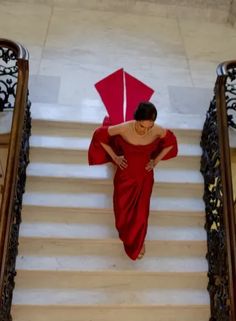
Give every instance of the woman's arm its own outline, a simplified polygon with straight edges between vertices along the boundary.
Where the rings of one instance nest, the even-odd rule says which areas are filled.
[[[118,156],[109,145],[101,142],[100,143],[104,149],[109,155],[117,166],[118,166],[122,169],[125,169],[127,166],[127,160],[123,157],[125,156]],[[126,127],[125,123],[124,123],[108,127],[108,134],[111,136],[119,135],[123,133]]]
[[[146,165],[145,169],[148,171],[152,170],[158,163],[160,161],[165,157],[174,146],[175,145],[172,145],[165,148],[157,155],[155,159],[151,159],[147,165]],[[165,138],[166,134],[167,134],[167,130],[166,129],[159,126],[157,126],[156,129],[160,138]]]
[[[104,143],[100,142],[100,143],[104,149],[109,155],[117,166],[118,166],[122,169],[124,169],[128,166],[127,161],[124,157],[125,156],[120,156],[116,155],[116,154],[111,147],[111,146],[108,145]]]
[[[121,135],[123,132],[124,134],[125,129],[127,128],[127,124],[126,123],[122,123],[117,125],[111,126],[109,126],[108,129],[108,133],[110,136]]]
[[[164,158],[173,147],[174,146],[171,146],[164,148],[155,159],[151,159],[148,164],[147,164],[145,168],[147,171],[151,171],[158,163],[160,161]]]
[[[115,160],[115,159],[117,156],[111,147],[111,146],[108,145],[104,143],[100,142],[100,143],[102,146],[112,159],[114,162]]]
[[[166,155],[173,147],[173,145],[171,146],[169,146],[163,149],[157,156],[154,160],[154,166],[156,166],[158,162],[162,160]]]

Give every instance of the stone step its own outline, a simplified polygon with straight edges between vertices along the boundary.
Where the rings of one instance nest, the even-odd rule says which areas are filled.
[[[82,129],[83,124],[87,125],[90,124],[93,126],[89,128],[93,129],[102,123],[103,119],[106,114],[105,108],[101,106],[97,107],[95,106],[92,108],[80,108],[77,106],[70,106],[54,104],[50,104],[34,103],[31,107],[31,113],[33,121],[33,128],[38,128],[39,130],[42,124],[47,130],[48,124],[66,127],[65,124],[69,125],[67,128],[71,126],[78,132]],[[161,110],[158,114],[157,123],[161,126],[172,129],[181,129],[185,130],[187,129],[189,133],[196,133],[198,137],[203,127],[204,120],[201,115],[194,114],[166,113]],[[49,131],[54,129],[53,128],[48,128]],[[80,122],[81,127],[77,126]],[[41,135],[43,132],[41,130]]]
[[[0,114],[0,143],[7,144],[9,141],[11,129],[12,123],[13,114],[13,110],[8,110],[10,111],[1,111]]]
[[[27,178],[26,191],[41,192],[74,193],[85,193],[89,192],[94,193],[102,191],[112,196],[113,192],[113,184],[112,179],[115,172],[115,167],[111,165],[95,166],[90,166],[83,164],[78,165],[64,164],[31,163],[27,170]],[[195,170],[160,169],[155,170],[155,182],[153,190],[153,195],[166,196],[180,196],[184,193],[185,196],[196,197],[202,197],[203,193],[203,179],[201,173]]]
[[[49,177],[84,179],[109,181],[112,182],[116,169],[116,165],[110,164],[98,165],[90,166],[86,164],[65,164],[31,163],[27,168],[27,175],[31,177]],[[186,169],[162,169],[157,166],[154,171],[154,177],[157,182],[182,183],[187,183],[203,184],[203,178],[200,172],[196,170]]]
[[[114,225],[114,217],[113,210],[109,209],[75,208],[65,208],[41,206],[36,206],[24,205],[22,211],[22,218],[23,222],[28,223],[44,222],[53,223],[82,224],[98,224],[102,222],[103,224],[111,226]],[[192,211],[186,212],[181,212],[177,211],[151,211],[149,218],[149,225],[158,226],[174,226],[178,227],[182,226],[197,227],[203,227],[205,223],[205,213],[203,212]]]
[[[30,153],[30,161],[33,163],[49,163],[80,164],[88,164],[88,154],[87,150],[80,150],[64,149],[56,148],[34,147],[31,144]],[[176,158],[170,159],[167,161],[162,161],[158,164],[158,168],[170,168],[191,169],[195,169],[199,170],[200,166],[200,156],[184,155],[179,154]]]
[[[43,134],[39,135],[32,135],[30,138],[30,146],[33,148],[57,149],[62,150],[87,151],[91,140],[91,136],[77,137],[76,138],[76,134],[80,135],[75,128],[75,137],[68,137],[59,135],[53,136]],[[189,132],[189,130],[177,130],[177,135],[180,132],[179,136],[177,136],[178,142],[179,151],[179,155],[184,156],[199,156],[203,153],[199,143],[199,137],[194,133]]]
[[[57,289],[81,291],[86,290],[93,292],[97,290],[105,290],[107,295],[110,293],[115,293],[119,295],[123,292],[142,291],[148,291],[152,290],[157,293],[162,290],[181,289],[206,290],[208,279],[206,272],[147,272],[130,270],[130,271],[111,271],[106,270],[100,271],[75,271],[25,270],[18,269],[17,274],[16,285],[18,289]],[[151,300],[156,301],[154,295]]]
[[[65,137],[39,136],[32,136],[30,140],[30,158],[31,162],[40,163],[56,163],[73,164],[88,163],[88,149],[91,139],[86,137],[81,138],[69,137],[71,138]],[[199,144],[191,144],[179,143],[179,152],[176,158],[165,161],[160,162],[158,166],[161,168],[186,168],[184,169],[193,168],[199,170],[200,166],[200,156],[202,152]]]
[[[29,192],[25,192],[23,199],[23,205],[43,206],[65,208],[63,207],[71,208],[75,208],[102,209],[112,209],[112,198],[107,194],[102,192],[98,193],[71,194],[67,193],[58,195],[57,193]],[[190,212],[192,211],[201,212],[205,211],[205,206],[203,200],[200,198],[180,196],[182,197],[168,197],[152,196],[150,203],[150,210],[167,211],[173,211]]]
[[[33,256],[37,253],[38,257],[47,256],[75,256],[79,255],[84,256],[92,256],[97,255],[101,257],[121,257],[127,259],[123,249],[122,243],[118,238],[94,239],[69,238],[43,237],[26,237],[20,236],[19,253],[20,256]],[[207,250],[207,246],[205,241],[199,240],[148,240],[145,242],[146,246],[145,260],[141,261],[143,262],[147,259],[154,259],[158,257],[172,257],[170,256],[179,257],[205,257]],[[140,260],[140,264],[143,264]]]
[[[196,306],[201,305],[208,306],[209,302],[209,296],[206,290],[200,289],[198,283],[198,289],[184,288],[182,283],[181,289],[171,288],[154,290],[154,289],[138,291],[125,289],[124,282],[117,288],[117,291],[113,291],[109,288],[105,289],[97,289],[81,290],[64,288],[59,290],[60,288],[56,286],[54,290],[49,288],[43,289],[39,279],[38,281],[41,285],[39,288],[24,288],[21,290],[15,290],[13,300],[13,305],[36,305],[43,306],[41,305],[62,306],[60,305],[75,306],[104,306],[111,307],[115,305],[120,307],[140,307],[148,305],[157,306],[173,306],[192,305]],[[178,284],[183,279],[178,279],[175,275]],[[193,283],[193,279],[189,278],[191,283]],[[74,279],[78,281],[74,285],[75,286],[79,280],[76,278]]]
[[[10,141],[10,133],[1,133],[0,131],[0,147],[1,149],[5,147],[5,148],[9,145]]]
[[[80,195],[90,193],[97,193],[102,190],[107,196],[112,197],[113,193],[113,186],[111,181],[107,180],[78,179],[55,177],[53,177],[27,176],[26,192],[43,192],[63,194],[76,194]],[[154,184],[152,196],[158,196],[181,197],[184,193],[185,197],[192,197],[201,198],[203,194],[203,185],[194,183],[183,183],[159,182]],[[93,202],[92,198],[89,202]]]
[[[183,301],[186,297],[187,300],[176,306],[173,302],[173,298],[177,298],[178,294],[173,292],[166,292],[166,296],[170,295],[170,301],[167,305],[161,304],[156,306],[149,303],[140,305],[129,306],[121,301],[122,303],[118,305],[109,306],[99,305],[99,307],[95,305],[64,305],[60,303],[52,305],[47,304],[43,305],[39,304],[14,304],[12,308],[13,321],[92,321],[118,321],[122,320],[137,321],[205,321],[210,319],[210,309],[208,304],[187,304],[195,298],[194,295],[199,298],[201,296],[201,292],[191,293],[192,300],[190,298],[190,294],[188,291],[184,291],[185,297],[183,297]],[[24,296],[26,302],[27,296],[31,298],[33,296],[44,295],[43,291],[25,291],[20,293]],[[65,291],[60,296],[55,292],[57,299],[65,297]],[[53,290],[49,294],[54,295]],[[74,297],[77,295],[74,292]],[[204,297],[207,297],[204,292]],[[161,301],[160,294],[159,297]]]
[[[95,129],[101,126],[101,123],[77,122],[73,121],[69,122],[65,121],[40,120],[32,119],[32,132],[33,136],[38,137],[44,137],[48,136],[52,138],[54,137],[65,138],[80,138],[78,137],[85,138],[91,138]],[[186,128],[180,128],[176,127],[172,128],[171,126],[167,127],[165,128],[171,129],[175,134],[177,138],[178,143],[196,144],[199,144],[201,135],[201,130]]]
[[[128,259],[126,255],[118,256],[110,255],[105,256],[95,255],[80,255],[78,252],[76,256],[57,256],[54,254],[49,256],[27,255],[18,255],[16,266],[17,270],[30,270],[65,271],[104,271],[102,270],[111,271],[131,271],[154,272],[198,272],[203,272],[207,273],[208,267],[206,259],[202,257],[188,257],[184,256],[178,257],[173,256],[159,257],[147,257],[143,260],[140,260],[136,263]]]
[[[89,238],[96,239],[113,238],[117,238],[117,232],[114,226],[104,225],[102,221],[100,224],[92,224],[84,223],[86,224],[50,223],[28,223],[22,222],[20,230],[20,236],[25,237],[33,237],[72,238]],[[146,239],[149,240],[202,240],[206,241],[206,233],[203,227],[178,227],[169,225],[161,227],[157,226],[149,226]]]

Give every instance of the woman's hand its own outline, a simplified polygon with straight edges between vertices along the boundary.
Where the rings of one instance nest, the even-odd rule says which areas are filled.
[[[115,163],[119,168],[123,170],[123,169],[127,168],[128,164],[127,165],[127,161],[124,156],[118,156],[116,155],[113,159]]]
[[[154,161],[156,160],[151,159],[148,163],[145,168],[148,172],[152,170],[153,170],[157,163],[157,162]]]

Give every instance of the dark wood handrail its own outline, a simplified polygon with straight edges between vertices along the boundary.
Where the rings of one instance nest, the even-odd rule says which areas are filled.
[[[230,60],[232,61],[227,61],[223,62],[218,65],[216,70],[217,76],[227,76],[229,71],[231,68],[235,68],[236,66],[236,61],[234,60]]]
[[[24,121],[26,109],[28,86],[28,75],[29,71],[28,60],[28,51],[20,44],[4,39],[0,39],[0,47],[4,47],[12,50],[16,56],[18,69],[18,76],[16,94],[14,106],[12,125],[11,129],[8,153],[6,170],[5,174],[1,206],[0,211],[0,297],[2,297],[4,274],[6,266],[7,252],[9,241],[10,230],[12,222],[12,209],[16,188],[17,172],[19,163],[19,159]]]
[[[223,216],[227,247],[227,254],[229,277],[229,291],[231,307],[230,308],[231,313],[230,318],[231,321],[236,321],[236,230],[234,210],[233,190],[232,183],[231,158],[230,153],[229,142],[228,125],[227,110],[225,92],[225,86],[229,68],[236,68],[236,61],[228,61],[230,62],[225,62],[219,65],[217,69],[216,96],[217,118],[219,137],[219,143],[221,162],[221,170],[223,193]]]
[[[16,56],[17,59],[20,59],[28,61],[29,59],[29,54],[27,49],[23,47],[20,43],[11,41],[11,40],[0,38],[0,47],[3,47],[8,48],[12,50]]]

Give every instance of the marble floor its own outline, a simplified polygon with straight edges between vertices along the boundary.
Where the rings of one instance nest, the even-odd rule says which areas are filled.
[[[94,83],[115,70],[122,67],[127,71],[152,87],[155,91],[152,101],[156,104],[160,112],[199,115],[204,115],[212,95],[215,78],[215,71],[217,64],[223,61],[236,58],[236,29],[226,24],[195,20],[187,18],[170,16],[158,16],[142,13],[115,11],[111,9],[106,11],[62,6],[53,6],[28,2],[0,1],[0,37],[15,40],[25,45],[30,53],[30,96],[33,103],[45,103],[75,106],[86,109],[91,113],[104,108],[94,87]]]

